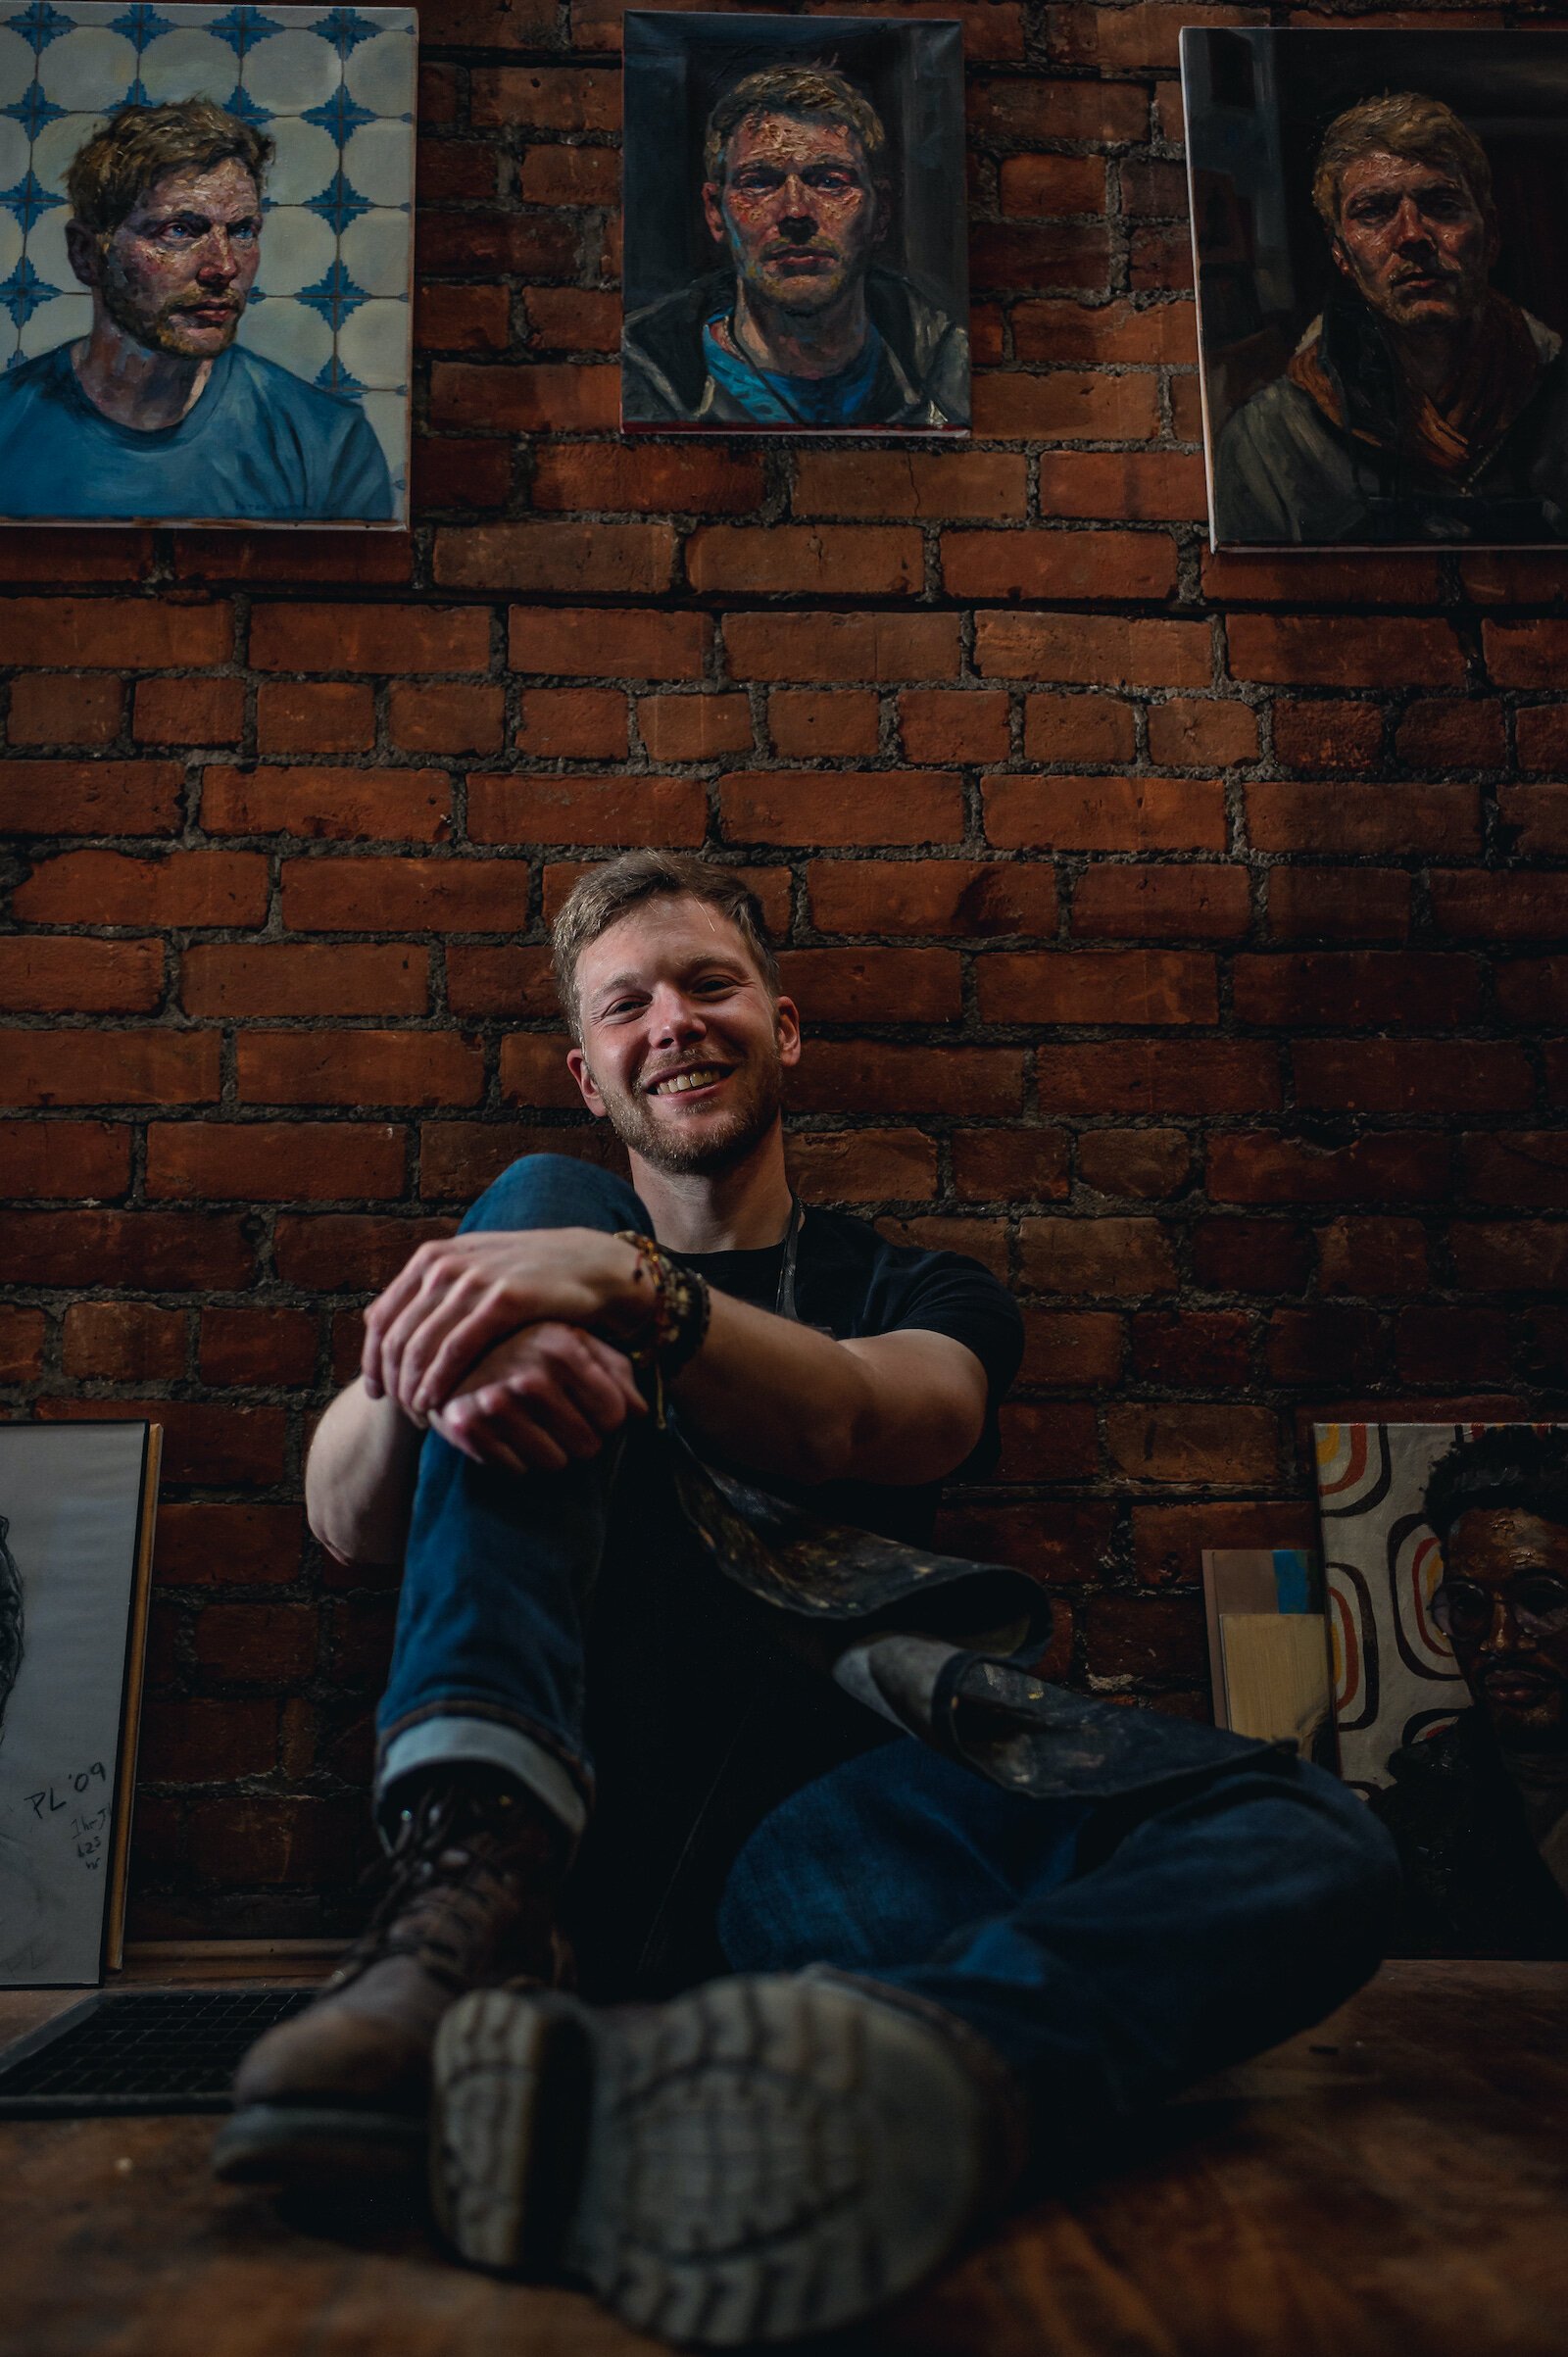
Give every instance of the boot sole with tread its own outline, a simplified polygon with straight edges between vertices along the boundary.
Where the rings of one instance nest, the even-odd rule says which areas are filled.
[[[580,2279],[626,2323],[671,2341],[715,2347],[793,2339],[847,2324],[908,2290],[955,2249],[985,2194],[987,2143],[982,2099],[973,2080],[942,2038],[909,2014],[807,1976],[743,1976],[711,1983],[664,2005],[596,2012],[568,1997],[491,1989],[467,1994],[446,2016],[437,2037],[430,2164],[436,2220],[461,2257],[493,2271]]]

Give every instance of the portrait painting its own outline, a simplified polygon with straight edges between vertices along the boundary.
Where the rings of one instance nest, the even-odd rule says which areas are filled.
[[[407,527],[416,18],[413,8],[183,5],[172,0],[0,0],[0,521]]]
[[[1211,546],[1553,546],[1568,539],[1568,39],[1553,32],[1185,29],[1182,44]]]
[[[1568,1926],[1568,1426],[1348,1423],[1315,1427],[1317,1487],[1331,1644],[1334,1716],[1340,1774],[1366,1797],[1396,1837],[1405,1874],[1407,1917],[1427,1952],[1558,1954]]]
[[[161,1432],[142,1421],[0,1427],[0,1987],[95,1986],[109,1963],[118,1962]]]
[[[957,433],[968,431],[970,401],[961,29],[956,22],[629,12],[624,22],[624,308],[620,412],[625,432]]]

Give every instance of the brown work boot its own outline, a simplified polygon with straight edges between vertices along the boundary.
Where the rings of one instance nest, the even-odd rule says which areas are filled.
[[[457,1770],[427,1782],[401,1819],[390,1855],[388,1886],[369,1924],[308,2009],[269,2031],[243,2059],[233,2086],[234,2112],[216,2138],[214,2168],[225,2180],[279,2185],[341,2185],[349,2179],[385,2181],[417,2171],[422,2163],[428,2103],[430,2053],[438,2022],[455,1999],[471,1989],[507,1984],[550,1988],[561,1979],[564,1950],[554,1924],[566,1838],[556,1819],[524,1789],[501,1777]]]
[[[1008,2196],[1026,2158],[1028,2125],[1021,2096],[1004,2061],[967,2024],[906,1992],[826,1970],[715,1980],[663,2004],[591,2009],[569,1995],[492,1989],[466,1996],[445,2016],[436,2041],[430,2169],[436,2223],[461,2258],[489,2269],[583,2282],[626,2323],[664,2341],[719,2348],[791,2340],[855,2324],[906,2292],[950,2258]]]

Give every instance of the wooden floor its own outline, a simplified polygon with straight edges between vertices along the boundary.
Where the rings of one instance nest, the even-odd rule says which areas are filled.
[[[1109,2179],[1014,2218],[944,2279],[838,2346],[895,2357],[1545,2357],[1568,2356],[1568,1967],[1528,1965],[1396,1964],[1327,2025],[1196,2091],[1161,2115]],[[625,2357],[654,2348],[570,2292],[504,2284],[445,2263],[416,2228],[386,2221],[339,2237],[208,2180],[209,2120],[172,2119],[0,2127],[0,2350],[4,2357]],[[0,2034],[11,2036],[54,2000],[0,1998]]]

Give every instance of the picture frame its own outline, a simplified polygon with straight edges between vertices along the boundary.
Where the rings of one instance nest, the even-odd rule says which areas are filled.
[[[121,1961],[162,1431],[155,1423],[118,1420],[0,1426],[0,1988],[94,1986]]]

